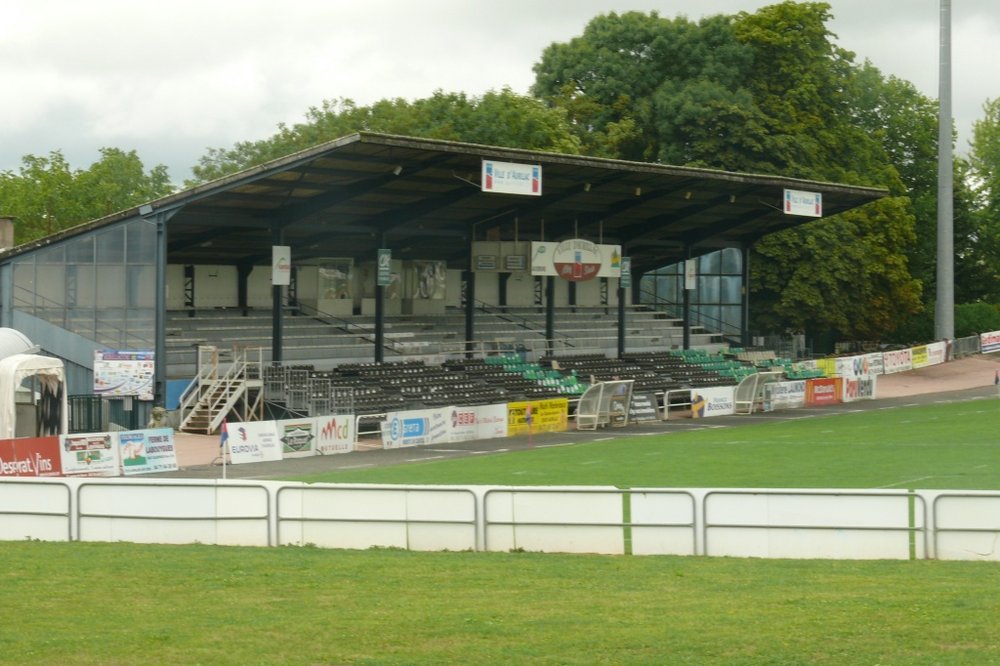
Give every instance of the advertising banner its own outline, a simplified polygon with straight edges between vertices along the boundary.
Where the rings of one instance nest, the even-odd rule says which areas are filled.
[[[476,419],[476,432],[475,439],[481,439],[502,438],[507,436],[507,409],[506,404],[494,404],[475,407]]]
[[[823,213],[822,200],[822,194],[814,192],[804,191],[789,189],[784,189],[784,210],[785,214],[792,215],[814,217],[822,217]]]
[[[845,357],[839,357],[835,359],[835,373],[828,373],[828,376],[853,377],[884,374],[883,361],[881,352],[877,352],[867,354]]]
[[[270,461],[278,461],[282,460],[283,444],[278,434],[278,427],[276,421],[262,421],[260,422],[240,422],[228,424],[228,444],[230,456],[229,460],[233,464],[239,464]]]
[[[640,421],[655,421],[660,419],[658,404],[655,393],[638,392],[632,394],[629,409],[629,421],[639,422]]]
[[[121,432],[117,436],[123,474],[127,476],[149,473],[176,471],[178,468],[173,430],[169,428]]]
[[[345,453],[353,451],[355,447],[354,422],[352,415],[346,414],[315,417],[317,435],[316,444],[316,452],[324,455]]]
[[[291,281],[291,246],[272,246],[272,286],[289,286]]]
[[[119,476],[119,459],[116,438],[113,433],[91,433],[87,434],[61,435],[60,440],[61,466],[65,476]]]
[[[316,428],[314,420],[309,418],[293,419],[276,421],[278,437],[282,445],[282,458],[295,458],[315,455],[316,435]]]
[[[29,438],[7,439],[0,440],[0,477],[39,477],[60,476],[62,472],[59,439],[55,437],[45,437],[41,438]]]
[[[915,369],[926,367],[930,365],[928,351],[927,347],[924,345],[912,347],[911,350],[911,360],[912,368]]]
[[[414,446],[419,446],[448,441],[450,429],[450,416],[451,412],[449,408],[431,409],[389,413],[382,429],[383,448],[402,448]]]
[[[903,349],[901,350],[887,351],[883,353],[884,373],[889,374],[911,370],[913,368],[912,359],[912,349]]]
[[[765,385],[764,411],[774,411],[779,409],[796,408],[805,406],[806,384],[804,380],[771,383]]]
[[[486,192],[501,193],[534,196],[542,196],[542,165],[513,163],[482,159],[481,191]]]
[[[95,394],[103,397],[134,396],[141,400],[153,400],[154,366],[154,351],[144,351],[98,350],[94,352],[93,373],[93,390]]]
[[[820,378],[806,380],[806,406],[818,406],[841,403],[841,397],[842,391],[841,386],[842,378]]]
[[[582,239],[570,239],[562,242],[531,242],[531,275],[557,276],[569,281],[580,282],[598,278],[621,278],[621,245],[601,245]]]
[[[935,365],[943,363],[947,361],[948,342],[943,341],[927,344],[928,365]]]
[[[530,433],[551,432],[561,432],[567,430],[568,418],[568,398],[556,398],[554,399],[508,403],[507,408],[507,431],[509,436],[527,435],[530,427]]]
[[[734,395],[735,387],[718,387],[691,389],[692,418],[704,418],[734,414]]]
[[[980,349],[981,353],[994,353],[1000,351],[1000,331],[991,332],[980,334]]]
[[[876,376],[864,376],[860,377],[843,378],[842,382],[843,386],[843,402],[853,402],[861,400],[871,400],[876,398]]]
[[[449,440],[453,442],[469,441],[477,439],[478,428],[477,423],[479,416],[477,412],[478,407],[468,406],[454,406],[450,408],[450,429]]]

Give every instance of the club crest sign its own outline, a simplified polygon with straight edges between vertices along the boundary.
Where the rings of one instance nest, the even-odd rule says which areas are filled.
[[[621,257],[620,246],[600,245],[581,239],[571,239],[560,242],[532,242],[532,251],[531,274],[536,275],[550,275],[574,282],[583,282],[599,277],[610,277],[619,278],[621,274]]]

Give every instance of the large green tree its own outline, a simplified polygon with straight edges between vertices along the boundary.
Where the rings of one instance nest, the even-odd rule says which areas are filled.
[[[19,244],[49,235],[78,224],[93,220],[166,195],[173,191],[166,167],[160,164],[147,172],[135,151],[126,152],[115,148],[102,148],[100,159],[85,170],[72,169],[60,151],[53,151],[46,157],[28,155],[22,158],[22,165],[17,173],[10,171],[0,172],[0,214],[15,218],[15,242]]]
[[[324,101],[321,106],[309,109],[305,121],[291,126],[281,125],[275,135],[259,141],[238,143],[231,149],[211,149],[193,169],[196,179],[192,184],[213,179],[338,138],[360,131],[368,131],[409,136],[570,153],[580,152],[580,142],[571,131],[564,110],[550,108],[538,100],[504,89],[489,92],[480,97],[470,97],[463,93],[446,93],[439,91],[430,97],[410,102],[402,99],[381,100],[370,106],[359,106],[347,99]]]
[[[985,101],[983,108],[984,117],[974,123],[970,157],[971,180],[975,183],[975,209],[973,229],[969,236],[975,247],[973,263],[979,268],[984,292],[981,299],[994,303],[1000,302],[1000,235],[1000,98]]]
[[[537,66],[534,93],[556,108],[565,108],[586,151],[613,157],[650,159],[670,163],[865,185],[888,187],[893,196],[847,215],[812,223],[767,238],[757,243],[752,283],[755,325],[762,330],[832,331],[847,336],[877,336],[891,329],[895,320],[920,308],[921,285],[908,271],[908,254],[915,241],[913,211],[907,199],[908,189],[894,163],[885,137],[871,130],[882,120],[873,101],[864,109],[862,69],[854,64],[852,54],[838,47],[826,25],[831,18],[829,4],[784,2],[750,13],[705,18],[696,23],[685,18],[665,19],[654,13],[607,14],[594,19],[579,38],[547,47]],[[858,122],[864,110],[868,126]],[[867,74],[881,83],[880,74]]]

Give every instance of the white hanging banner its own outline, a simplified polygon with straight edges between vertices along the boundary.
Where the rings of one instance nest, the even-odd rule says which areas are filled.
[[[290,246],[272,246],[272,286],[286,286],[290,285],[291,268],[291,250]]]
[[[514,194],[534,196],[542,196],[542,184],[541,165],[510,163],[484,159],[482,163],[481,186],[483,192]]]
[[[793,215],[815,217],[822,217],[822,194],[813,192],[785,189],[784,192],[784,214]]]
[[[686,259],[684,264],[685,274],[685,290],[695,290],[697,287],[697,259]]]

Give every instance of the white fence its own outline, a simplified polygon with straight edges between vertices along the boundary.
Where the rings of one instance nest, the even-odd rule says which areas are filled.
[[[491,487],[304,484],[268,481],[216,481],[65,478],[38,480],[0,480],[0,540],[109,541],[265,546],[300,545],[353,549],[392,547],[416,550],[530,551],[646,555],[693,555],[778,558],[1000,560],[1000,491],[892,491],[840,489],[620,489],[608,487]]]

